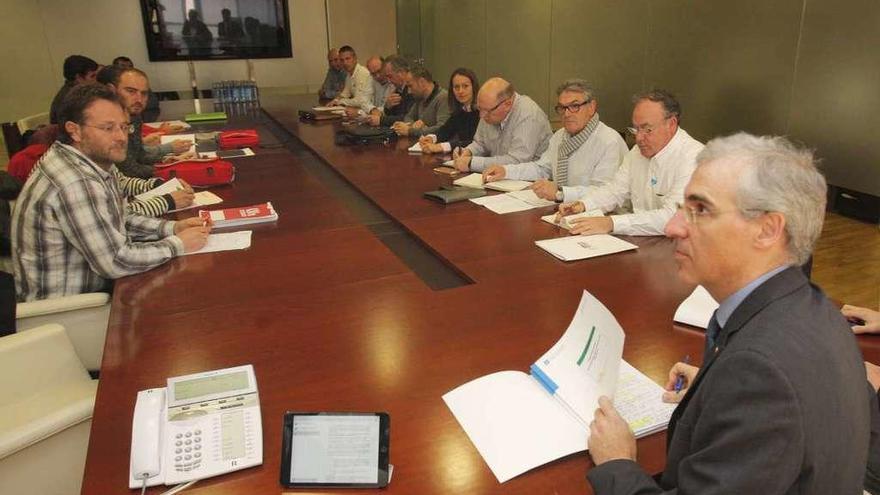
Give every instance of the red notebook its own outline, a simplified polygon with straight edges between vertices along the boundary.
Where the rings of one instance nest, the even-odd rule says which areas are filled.
[[[250,206],[230,208],[221,210],[199,210],[199,216],[205,219],[210,219],[217,228],[276,221],[279,218],[270,201],[265,203]]]

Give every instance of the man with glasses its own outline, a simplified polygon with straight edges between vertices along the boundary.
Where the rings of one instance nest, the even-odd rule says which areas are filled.
[[[17,297],[21,302],[83,293],[109,290],[113,279],[146,271],[184,253],[199,250],[205,243],[211,228],[198,217],[175,222],[140,216],[126,210],[114,172],[116,163],[124,161],[131,124],[117,96],[107,87],[100,85],[82,85],[71,90],[59,108],[60,135],[32,171],[17,201],[12,218],[13,259]]]
[[[588,187],[598,187],[610,182],[627,152],[626,145],[618,132],[601,122],[597,110],[597,101],[593,91],[583,79],[568,79],[557,88],[558,103],[554,109],[562,117],[563,127],[554,133],[550,139],[548,147],[538,160],[523,163],[504,165],[491,165],[483,171],[484,180],[488,182],[504,179],[530,180],[535,181],[532,188],[536,195],[549,201],[572,201],[583,196]]]
[[[382,70],[386,78],[395,87],[386,95],[383,105],[371,109],[369,113],[369,124],[373,126],[390,126],[404,119],[414,103],[414,96],[409,93],[408,82],[411,77],[411,66],[408,60],[398,55],[392,54],[385,58]]]
[[[662,235],[665,224],[675,212],[676,204],[682,201],[683,191],[695,167],[695,157],[704,146],[679,127],[681,115],[680,105],[672,94],[662,90],[655,90],[634,96],[633,126],[627,130],[635,135],[636,145],[626,154],[620,167],[612,181],[604,186],[587,191],[585,196],[574,202],[564,203],[559,207],[558,218],[591,210],[599,210],[605,213],[623,209],[630,201],[633,211],[609,216],[580,218],[572,221],[571,233],[587,235],[610,233],[629,235]]]
[[[868,450],[872,395],[855,338],[835,305],[798,268],[808,259],[820,234],[825,212],[826,184],[809,151],[798,149],[782,138],[752,136],[743,133],[710,141],[697,158],[698,166],[686,188],[684,205],[666,225],[666,235],[674,240],[678,276],[689,285],[701,284],[721,304],[710,320],[701,369],[678,362],[669,373],[664,400],[679,403],[668,424],[666,466],[659,484],[636,464],[636,443],[628,426],[607,397],[601,397],[590,428],[588,447],[595,466],[587,474],[596,495],[723,494],[802,495],[861,494]]]
[[[472,143],[465,148],[453,150],[454,166],[460,171],[470,171],[481,172],[491,164],[508,164],[528,162],[538,159],[547,148],[552,131],[546,115],[534,101],[527,96],[518,94],[510,82],[495,76],[484,83],[477,94],[476,105],[480,114],[480,120]]]
[[[375,109],[380,111],[385,104],[386,98],[395,91],[395,86],[388,78],[384,70],[384,61],[380,56],[374,55],[369,58],[366,63],[366,67],[369,72],[372,79],[373,94],[372,101],[359,107],[346,107],[346,114],[351,118],[370,114]]]
[[[146,106],[150,88],[148,79],[145,73],[135,68],[119,69],[112,72],[108,86],[115,91],[128,114],[134,129],[128,140],[128,147],[124,162],[117,164],[118,170],[128,177],[149,178],[154,176],[154,164],[160,162],[166,155],[186,153],[193,144],[190,140],[177,139],[169,143],[153,145],[145,145],[142,138],[142,114]]]

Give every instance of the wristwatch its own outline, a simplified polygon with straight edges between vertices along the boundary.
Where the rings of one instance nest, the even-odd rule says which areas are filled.
[[[556,194],[555,198],[556,202],[562,202],[564,198],[564,196],[563,189],[561,185],[558,185]]]

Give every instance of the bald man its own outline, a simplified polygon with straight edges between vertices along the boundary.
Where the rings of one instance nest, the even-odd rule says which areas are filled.
[[[373,55],[367,61],[365,65],[372,79],[373,97],[371,101],[358,107],[347,107],[346,112],[351,117],[358,115],[365,115],[371,113],[375,108],[381,113],[385,104],[386,99],[391,93],[395,91],[395,86],[389,79],[383,69],[384,63],[384,59],[377,55]]]
[[[328,68],[326,76],[319,93],[320,98],[325,99],[332,99],[338,96],[344,86],[346,77],[346,73],[342,66],[342,63],[337,48],[331,48],[328,53]]]
[[[494,77],[485,82],[478,92],[476,103],[480,116],[480,120],[472,143],[465,148],[453,150],[454,166],[461,171],[482,171],[490,164],[502,165],[527,162],[537,160],[547,148],[552,131],[547,116],[539,106],[528,96],[518,94],[511,83],[499,77]]]

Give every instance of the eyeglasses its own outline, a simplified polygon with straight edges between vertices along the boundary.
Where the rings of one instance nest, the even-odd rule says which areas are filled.
[[[634,136],[638,135],[639,133],[643,133],[646,135],[651,135],[655,131],[658,126],[648,124],[644,124],[637,127],[627,127],[626,130]],[[665,121],[671,117],[666,117],[662,120]]]
[[[746,210],[744,211],[737,209],[722,211],[717,211],[713,212],[704,205],[699,203],[694,206],[688,205],[681,203],[676,203],[676,207],[677,211],[682,212],[685,220],[688,224],[697,225],[701,218],[706,219],[730,213],[766,213],[766,211],[760,210]],[[748,215],[746,215],[747,218],[755,218]]]
[[[488,114],[493,112],[499,108],[502,104],[509,100],[509,96],[508,98],[505,98],[498,102],[495,106],[488,110],[479,109],[480,114]]]
[[[568,105],[557,104],[554,108],[557,114],[562,115],[567,111],[571,113],[577,113],[584,106],[589,104],[592,100],[588,100],[583,102],[575,102]]]
[[[117,129],[124,134],[129,135],[133,133],[135,129],[134,125],[129,123],[121,124],[113,124],[95,125],[87,124],[83,123],[82,126],[95,128],[108,133],[112,133]]]

